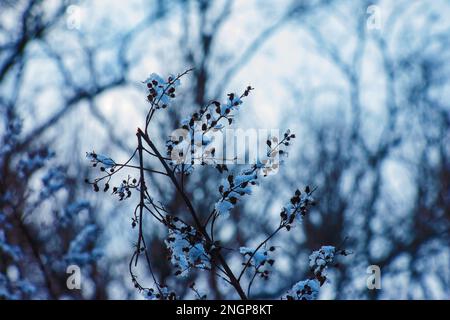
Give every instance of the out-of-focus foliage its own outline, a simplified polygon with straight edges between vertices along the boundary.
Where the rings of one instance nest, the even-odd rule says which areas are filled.
[[[323,244],[348,248],[354,253],[330,271],[330,282],[320,298],[448,298],[450,294],[450,146],[449,64],[450,8],[448,1],[340,1],[336,0],[222,1],[107,1],[18,0],[0,3],[0,296],[8,298],[138,298],[126,270],[133,238],[129,227],[132,215],[127,205],[92,197],[83,179],[88,175],[84,163],[85,149],[105,152],[115,159],[126,157],[135,141],[133,134],[146,112],[145,86],[139,85],[153,71],[164,73],[195,67],[186,87],[177,93],[177,102],[149,133],[163,144],[167,139],[166,134],[195,109],[224,94],[251,84],[255,89],[248,101],[249,107],[239,114],[240,127],[289,128],[298,135],[285,168],[254,192],[252,201],[239,203],[217,233],[231,248],[259,243],[279,218],[279,209],[297,185],[314,185],[318,204],[302,224],[277,240],[285,249],[276,251],[279,275],[252,288],[254,298],[281,296],[310,271],[307,256]],[[155,226],[145,231],[153,260],[155,273],[183,298],[195,298],[188,286],[194,281],[201,292],[207,292],[209,298],[234,297],[231,291],[214,277],[203,275],[173,282],[174,269],[166,258],[163,230]],[[201,174],[194,171],[185,183],[199,212],[209,212],[209,205],[217,201],[216,188],[219,178],[213,167]],[[151,187],[173,213],[184,209],[180,197],[169,191],[165,182],[156,179]],[[366,267],[378,264],[382,273],[382,290],[367,290]],[[82,267],[81,290],[68,290],[66,269],[72,263]]]

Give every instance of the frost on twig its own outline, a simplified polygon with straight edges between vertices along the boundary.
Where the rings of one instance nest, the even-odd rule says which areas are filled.
[[[164,109],[169,106],[170,100],[175,98],[176,89],[181,83],[180,78],[170,75],[165,81],[162,77],[155,73],[152,73],[144,82],[147,86],[149,92],[147,97],[148,101],[154,104],[156,109]]]
[[[249,258],[249,267],[252,267],[254,270],[254,274],[257,275],[259,274],[263,279],[268,279],[269,273],[269,269],[264,267],[273,266],[275,260],[269,256],[274,250],[275,252],[275,247],[271,246],[271,248],[258,250],[246,247],[241,247],[240,252],[244,257]]]
[[[293,300],[313,300],[317,299],[319,293],[320,287],[320,282],[316,279],[308,279],[306,280],[297,282],[286,294],[282,299]]]
[[[175,300],[177,299],[176,294],[175,292],[168,290],[170,289],[166,286],[161,286],[157,285],[157,291],[153,288],[145,288],[141,290],[141,292],[145,300]]]
[[[261,158],[257,158],[253,164],[237,173],[231,173],[224,160],[237,160],[235,159],[219,159],[214,146],[214,134],[233,124],[235,114],[242,106],[244,97],[248,96],[253,87],[248,86],[241,95],[229,93],[225,102],[213,101],[199,108],[190,116],[182,121],[180,128],[171,134],[165,144],[164,157],[147,131],[153,117],[161,110],[168,108],[180,86],[180,79],[191,70],[182,73],[164,78],[156,74],[151,74],[145,82],[148,91],[147,100],[150,104],[145,121],[145,129],[137,128],[137,147],[127,161],[119,163],[107,156],[91,152],[86,154],[93,166],[100,169],[101,175],[93,180],[86,179],[95,192],[109,190],[110,181],[125,168],[137,172],[126,176],[119,185],[112,187],[112,194],[117,195],[120,201],[131,198],[133,189],[139,194],[139,200],[132,213],[132,227],[137,229],[137,238],[129,264],[129,270],[133,284],[147,299],[178,299],[176,293],[160,283],[151,263],[151,252],[145,242],[145,233],[144,214],[149,214],[167,230],[167,237],[165,243],[168,253],[168,258],[176,269],[175,275],[184,277],[194,270],[204,270],[212,273],[233,287],[240,298],[247,299],[251,292],[251,287],[257,277],[267,280],[269,276],[269,270],[274,264],[273,252],[276,247],[266,245],[278,232],[285,229],[289,231],[296,220],[300,220],[314,203],[312,196],[313,191],[307,186],[304,191],[296,190],[294,195],[281,211],[279,224],[265,240],[253,248],[242,246],[239,250],[245,260],[239,274],[235,274],[229,264],[220,240],[215,239],[214,227],[218,217],[227,217],[236,204],[246,196],[251,194],[253,186],[258,185],[260,179],[278,171],[281,163],[288,154],[286,150],[296,136],[287,130],[281,138],[274,136],[268,138],[266,142],[267,148],[266,154]],[[213,165],[220,173],[229,172],[219,187],[220,197],[214,205],[212,211],[205,218],[199,214],[185,189],[185,176],[191,174],[196,165]],[[324,247],[310,257],[314,278],[296,284],[286,295],[286,299],[317,299],[319,287],[326,281],[325,270],[338,252],[332,247]],[[149,186],[157,180],[148,178],[147,175],[157,175],[167,178],[185,206],[181,212],[168,213],[165,205],[156,199]],[[154,284],[150,287],[144,286],[136,273],[140,255],[144,257]],[[205,299],[207,294],[201,294],[193,283],[190,288],[198,299]],[[243,288],[242,281],[249,273],[251,271],[246,293]],[[156,163],[157,167],[146,167],[144,163]],[[148,161],[147,157],[157,161]]]
[[[102,165],[104,169],[105,168],[111,168],[115,166],[116,165],[114,161],[110,158],[104,155],[98,154],[97,154],[94,152],[87,152],[86,155],[87,158],[92,162],[94,167],[98,165]]]
[[[315,202],[312,196],[313,191],[308,185],[302,194],[299,188],[295,192],[294,196],[290,199],[289,203],[284,206],[280,214],[282,222],[286,224],[286,228],[289,230],[294,222],[302,219],[306,214],[309,207],[315,205]]]

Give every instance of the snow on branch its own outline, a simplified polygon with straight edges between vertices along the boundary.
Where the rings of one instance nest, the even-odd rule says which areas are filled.
[[[214,133],[223,129],[233,123],[234,116],[243,102],[243,98],[248,96],[253,87],[248,86],[244,92],[240,95],[233,93],[229,93],[227,100],[223,103],[216,101],[212,101],[208,104],[195,112],[189,117],[181,121],[181,128],[173,133],[166,142],[166,149],[167,156],[171,159],[170,164],[177,173],[191,174],[194,168],[194,164],[207,165],[216,165],[219,170],[227,170],[226,165],[219,163],[216,158],[216,150],[212,144],[214,140]]]
[[[196,271],[211,272],[231,286],[241,299],[247,299],[251,294],[251,287],[257,277],[267,280],[275,261],[273,255],[276,247],[267,245],[282,229],[289,231],[294,221],[300,221],[314,203],[312,196],[313,190],[308,186],[302,192],[298,189],[281,211],[279,225],[258,245],[253,248],[243,246],[238,249],[229,248],[226,255],[220,241],[215,239],[215,227],[218,217],[227,217],[236,204],[252,192],[252,188],[258,184],[260,179],[278,171],[281,164],[288,154],[287,149],[296,135],[286,130],[282,138],[271,136],[266,142],[267,150],[263,157],[256,159],[255,163],[237,173],[232,173],[226,165],[218,160],[214,146],[214,132],[218,132],[233,123],[235,114],[241,107],[244,99],[254,89],[249,85],[241,95],[229,93],[225,102],[213,101],[195,111],[192,115],[181,122],[181,127],[168,137],[163,154],[147,131],[154,116],[162,110],[168,108],[174,99],[181,83],[180,79],[191,71],[187,71],[165,78],[153,73],[145,82],[148,92],[147,99],[149,106],[145,121],[144,129],[138,128],[136,134],[137,142],[135,150],[126,161],[120,163],[105,155],[88,152],[87,157],[94,168],[99,168],[101,175],[93,179],[86,179],[96,193],[103,189],[106,193],[119,172],[127,171],[112,188],[112,195],[118,195],[119,200],[132,199],[132,191],[136,191],[138,198],[137,203],[131,210],[131,225],[137,232],[129,267],[132,284],[148,299],[178,299],[177,294],[159,281],[158,276],[153,269],[151,253],[146,245],[144,214],[149,214],[167,230],[167,237],[164,242],[168,253],[168,258],[176,269],[175,276],[185,277]],[[219,187],[220,198],[212,206],[212,211],[205,217],[198,212],[185,189],[185,176],[192,174],[196,163],[202,166],[213,165],[220,173],[229,172]],[[317,298],[318,289],[324,282],[326,269],[338,252],[332,247],[324,247],[310,257],[316,278],[297,283],[284,298]],[[162,201],[157,200],[148,187],[151,175],[153,184],[155,175],[166,178],[185,207],[178,212],[170,213]],[[234,253],[240,252],[244,260],[240,274],[235,274],[228,260],[229,252]],[[144,258],[148,273],[151,277],[152,286],[145,286],[142,282],[145,277],[139,277],[137,266]],[[74,248],[82,247],[82,236],[73,243],[72,253],[85,252]],[[205,299],[207,295],[201,294],[193,283],[190,287],[198,299]],[[244,279],[248,280],[244,291]],[[143,164],[154,163],[151,167]],[[88,238],[89,230],[85,232]]]
[[[206,243],[201,233],[194,228],[181,222],[178,218],[175,217],[168,220],[167,224],[169,228],[169,234],[165,242],[170,254],[172,264],[177,268],[175,275],[186,276],[190,269],[193,268],[203,269],[207,270],[211,268],[210,255],[206,252],[205,247]]]
[[[294,300],[314,300],[318,298],[320,287],[324,285],[327,280],[327,276],[326,272],[328,267],[331,266],[338,255],[346,256],[351,253],[347,250],[342,249],[342,250],[337,249],[333,246],[323,246],[318,250],[313,252],[309,257],[309,266],[314,276],[314,278],[309,279],[297,282],[281,299]]]
[[[287,153],[283,148],[289,146],[292,140],[296,136],[287,131],[281,141],[274,137],[271,139],[267,140],[268,149],[266,158],[251,166],[250,168],[242,170],[237,176],[230,174],[219,187],[219,192],[221,197],[215,205],[215,211],[220,216],[227,217],[232,209],[243,196],[252,194],[252,186],[258,185],[258,179],[259,175],[265,176],[269,175],[272,171],[277,170],[280,162],[279,157],[281,155],[286,157]]]

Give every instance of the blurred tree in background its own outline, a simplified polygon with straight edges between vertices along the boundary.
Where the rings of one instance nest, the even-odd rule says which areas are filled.
[[[291,284],[308,274],[307,255],[324,244],[346,247],[354,252],[334,272],[323,298],[401,299],[450,297],[450,143],[449,67],[450,7],[447,1],[341,1],[337,0],[229,1],[98,1],[0,1],[0,6],[0,296],[7,298],[72,298],[79,299],[138,298],[126,268],[134,238],[130,227],[132,213],[127,205],[112,202],[106,197],[92,197],[83,179],[88,175],[84,153],[92,149],[121,159],[132,151],[133,135],[147,109],[144,81],[151,72],[165,73],[195,68],[167,115],[152,128],[151,135],[164,143],[166,133],[176,128],[181,119],[206,102],[250,84],[256,89],[239,116],[240,127],[289,128],[298,135],[284,168],[253,195],[253,201],[237,206],[218,234],[231,248],[262,240],[254,236],[268,234],[279,217],[279,209],[297,185],[315,185],[318,204],[303,225],[277,239],[284,249],[277,251],[277,269],[282,270],[267,283],[255,284],[252,291],[256,299],[284,294]],[[193,281],[212,298],[232,298],[235,294],[213,276],[200,275],[198,279],[172,280],[173,271],[164,246],[164,231],[156,225],[144,231],[148,240],[156,273],[183,297],[193,298],[188,286]],[[199,212],[209,212],[209,204],[216,202],[219,175],[213,167],[189,176],[186,188]],[[185,209],[178,196],[162,181],[153,185],[172,213]],[[67,265],[78,264],[82,271],[81,291],[66,289]],[[366,267],[378,264],[382,273],[382,290],[367,290]]]

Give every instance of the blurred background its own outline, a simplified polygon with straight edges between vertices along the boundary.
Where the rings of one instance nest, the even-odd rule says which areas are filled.
[[[298,187],[315,186],[318,204],[302,224],[274,239],[276,261],[269,281],[258,280],[252,288],[252,298],[277,298],[296,282],[309,276],[308,255],[322,245],[342,245],[353,252],[330,271],[330,280],[321,290],[321,299],[450,299],[450,57],[450,2],[443,0],[356,1],[342,0],[218,1],[197,0],[110,1],[0,0],[0,299],[141,299],[127,271],[136,235],[130,224],[135,198],[120,202],[108,193],[94,194],[84,179],[95,174],[85,156],[87,150],[107,154],[120,163],[134,150],[136,127],[142,126],[148,106],[144,81],[152,71],[165,76],[196,68],[184,78],[173,107],[158,115],[150,130],[160,147],[182,118],[212,99],[224,100],[226,92],[242,92],[248,84],[255,88],[242,107],[233,126],[239,128],[291,129],[297,136],[279,173],[264,180],[251,197],[247,197],[218,228],[218,234],[227,247],[253,246],[278,225],[280,210]],[[165,244],[166,231],[148,220],[145,233],[156,275],[182,298],[195,298],[187,286],[194,281],[209,298],[238,298],[231,288],[207,272],[191,272],[187,279],[174,277]],[[186,188],[199,212],[209,213],[218,197],[218,187],[222,177],[214,168],[201,168],[188,177]],[[166,180],[152,180],[152,193],[175,213],[186,209]],[[72,263],[81,267],[81,290],[68,290],[66,267]],[[367,266],[380,266],[382,278],[380,291],[366,289]],[[236,271],[242,261],[237,252],[224,252]],[[148,272],[143,268],[139,274],[151,284]]]

